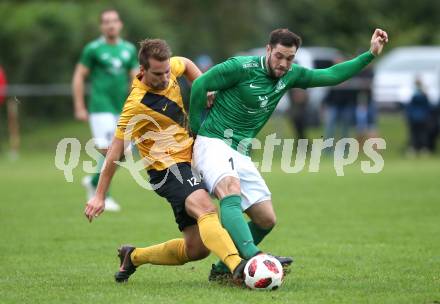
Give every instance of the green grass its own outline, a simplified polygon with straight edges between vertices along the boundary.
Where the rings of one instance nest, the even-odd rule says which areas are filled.
[[[261,293],[208,283],[207,277],[210,266],[216,259],[213,255],[204,260],[178,267],[142,266],[127,285],[115,285],[112,274],[117,270],[116,247],[122,243],[131,243],[141,246],[152,244],[179,236],[171,211],[167,203],[152,192],[143,190],[134,183],[127,171],[119,170],[113,184],[113,195],[124,207],[120,213],[106,213],[90,225],[82,215],[85,199],[79,180],[84,174],[79,167],[74,173],[74,183],[68,183],[54,165],[55,143],[62,137],[80,134],[83,143],[88,135],[87,127],[68,124],[52,130],[45,129],[39,130],[23,139],[25,150],[19,161],[12,162],[0,156],[0,233],[1,237],[0,250],[0,303],[214,303],[367,303],[438,303],[440,299],[440,192],[439,188],[440,162],[437,156],[410,160],[401,158],[391,149],[385,156],[385,167],[381,173],[367,175],[362,173],[358,162],[348,167],[344,177],[337,177],[329,160],[324,160],[320,173],[285,174],[280,170],[279,162],[274,163],[274,171],[264,175],[273,193],[273,199],[278,218],[278,225],[262,244],[262,249],[275,253],[294,256],[296,261],[282,288],[275,292]]]

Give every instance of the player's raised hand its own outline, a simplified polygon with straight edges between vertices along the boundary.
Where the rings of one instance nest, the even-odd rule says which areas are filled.
[[[85,216],[86,216],[90,223],[96,217],[98,217],[103,211],[104,213],[105,203],[105,199],[102,199],[95,196],[89,200],[84,211]]]
[[[388,43],[388,35],[384,30],[380,29],[376,29],[373,34],[371,40],[370,52],[375,56],[379,55],[382,51],[385,44]]]

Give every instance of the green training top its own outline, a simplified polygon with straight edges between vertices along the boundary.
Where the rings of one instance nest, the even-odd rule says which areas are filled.
[[[222,63],[215,66],[195,80],[192,87],[190,105],[190,125],[193,132],[204,136],[223,139],[232,138],[232,148],[244,154],[249,155],[252,140],[266,123],[281,98],[289,88],[305,88],[336,85],[348,79],[360,71],[373,60],[374,56],[368,51],[351,60],[337,64],[326,69],[308,69],[293,63],[291,67],[281,78],[272,78],[268,73],[265,56],[245,56],[233,57]],[[206,94],[210,91],[217,91],[214,105],[207,115],[202,125],[202,114],[206,104]]]
[[[128,88],[130,79],[129,72],[138,66],[137,60],[136,49],[134,45],[121,39],[115,44],[108,44],[103,36],[85,45],[81,55],[80,63],[90,69],[90,76],[91,90],[88,105],[89,112],[93,113],[102,112],[108,112],[116,114],[120,114],[124,103],[128,93]]]

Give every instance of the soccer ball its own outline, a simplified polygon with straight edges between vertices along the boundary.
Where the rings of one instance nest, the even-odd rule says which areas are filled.
[[[272,256],[265,254],[259,254],[248,261],[244,269],[245,281],[246,286],[252,289],[261,290],[275,290],[280,287],[284,276],[283,271],[282,265],[277,259]]]

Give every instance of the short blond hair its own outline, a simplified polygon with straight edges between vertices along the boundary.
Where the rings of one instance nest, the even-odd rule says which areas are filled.
[[[162,61],[168,60],[171,56],[171,50],[167,42],[161,39],[146,39],[139,42],[140,48],[138,55],[139,64],[146,69],[150,68],[149,67],[149,58],[153,58],[157,60]]]

